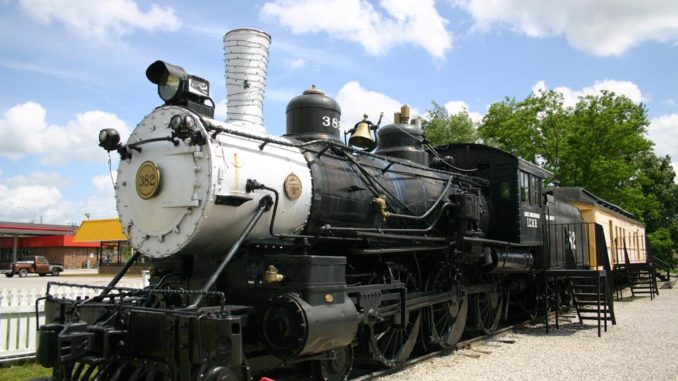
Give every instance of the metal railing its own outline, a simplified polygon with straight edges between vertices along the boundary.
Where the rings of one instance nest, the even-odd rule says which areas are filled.
[[[671,274],[672,266],[670,265],[666,262],[655,256],[651,255],[650,254],[650,259],[651,261],[654,265],[655,269],[659,270],[666,271],[666,281],[670,281],[671,279]]]
[[[36,346],[36,327],[44,322],[44,304],[40,302],[36,308],[36,299],[46,296],[46,289],[1,289],[0,294],[0,364],[4,364],[22,360],[34,358]],[[99,294],[100,290],[72,287],[59,287],[51,286],[50,291],[51,296],[71,299],[91,297]],[[141,281],[135,288],[143,288]]]
[[[645,246],[646,241],[644,235],[628,234],[620,235],[615,237],[612,242],[612,246],[607,249],[614,254],[614,264],[619,265],[623,265],[627,263],[627,256],[628,258],[628,263],[644,263],[648,261],[648,254],[647,249]]]
[[[595,243],[592,237],[595,231],[593,223],[580,222],[578,223],[549,223],[545,224],[543,230],[544,238],[545,268],[588,268],[590,265],[589,247],[590,243]]]

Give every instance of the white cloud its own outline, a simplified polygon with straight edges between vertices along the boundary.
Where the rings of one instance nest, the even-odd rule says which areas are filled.
[[[96,195],[87,198],[84,200],[75,202],[63,200],[41,211],[35,215],[36,220],[41,217],[44,223],[67,224],[74,224],[79,225],[86,217],[87,213],[91,219],[101,219],[114,218],[118,216],[114,198],[105,196]]]
[[[440,15],[435,8],[434,0],[381,0],[379,10],[366,0],[278,0],[265,3],[260,11],[263,18],[276,19],[296,35],[324,33],[338,39],[361,44],[369,55],[382,55],[395,46],[402,44],[409,44],[422,47],[432,56],[437,59],[443,59],[445,54],[452,46],[452,34],[446,30],[447,20]]]
[[[563,95],[565,106],[575,106],[578,101],[578,98],[583,96],[600,94],[604,90],[611,91],[618,95],[624,95],[637,104],[648,100],[642,93],[639,88],[635,83],[628,81],[607,80],[595,81],[593,85],[576,90],[563,86],[556,87],[552,90],[559,92]],[[548,90],[546,83],[542,80],[532,86],[532,92],[536,94],[542,91]]]
[[[10,187],[33,186],[37,185],[54,187],[65,186],[70,186],[72,183],[72,179],[66,178],[55,172],[48,172],[36,171],[26,175],[20,175],[1,181],[6,185]]]
[[[537,94],[541,92],[546,92],[548,89],[544,80],[540,80],[532,86],[532,90],[531,88],[532,93]]]
[[[470,112],[469,108],[466,102],[462,101],[450,101],[444,104],[444,105],[449,115],[457,114],[463,111],[467,112],[471,120],[476,123],[480,123],[482,121],[483,115],[477,112]]]
[[[36,172],[26,177],[17,176],[0,183],[0,220],[27,222],[28,221],[61,224],[79,224],[85,217],[85,213],[89,214],[92,219],[117,217],[114,194],[109,175],[94,176],[92,183],[97,190],[95,194],[82,200],[72,201],[64,199],[64,193],[61,188],[69,184],[51,184],[57,180],[58,175],[52,174],[40,185],[40,173]]]
[[[657,0],[649,1],[627,0],[571,0],[567,1],[557,0],[454,0],[453,2],[471,14],[475,21],[475,29],[488,30],[494,25],[506,25],[530,37],[540,38],[563,35],[573,47],[598,56],[610,56],[621,55],[629,49],[647,41],[674,43],[678,42],[678,7],[675,0]]]
[[[350,73],[360,69],[355,57],[350,56],[326,49],[322,46],[316,47],[311,47],[300,44],[297,40],[293,43],[280,39],[276,39],[271,48],[273,52],[279,51],[290,56],[295,56],[304,59],[305,62],[316,64],[325,68],[329,68]]]
[[[84,215],[89,214],[91,219],[101,219],[114,218],[118,217],[118,214],[115,203],[115,198],[111,197],[96,195],[97,196],[92,196],[81,202],[73,203],[73,206],[64,208],[54,209],[55,215],[58,213],[68,217],[62,219],[62,221],[72,221],[76,223],[80,223],[85,218]]]
[[[42,163],[49,164],[64,164],[71,161],[82,161],[87,162],[108,160],[104,150],[98,147],[98,133],[103,128],[114,128],[119,131],[123,142],[129,134],[129,130],[124,121],[113,114],[96,110],[77,114],[74,120],[69,121],[66,126],[50,125],[46,120],[46,110],[39,104],[32,101],[17,105],[6,111],[0,121],[0,155],[8,157],[13,160],[17,160],[27,155],[38,155]]]
[[[59,204],[62,198],[62,193],[57,187],[53,186],[32,185],[28,186],[10,187],[0,184],[0,219],[7,220],[33,221],[38,222],[46,210]]]
[[[59,69],[46,65],[41,65],[26,61],[21,61],[2,59],[4,60],[0,60],[0,67],[4,67],[12,70],[43,74],[56,77],[62,79],[71,80],[79,78],[79,72]]]
[[[225,96],[221,101],[217,102],[216,102],[214,114],[214,119],[222,121],[226,120],[227,114],[227,99]]]
[[[374,123],[377,123],[380,113],[384,112],[384,117],[382,122],[382,126],[388,123],[392,123],[393,113],[399,111],[403,103],[384,94],[378,92],[366,90],[357,81],[350,81],[343,86],[339,91],[336,97],[336,101],[340,104],[342,110],[341,121],[343,131],[351,129],[357,123],[363,119],[363,114],[368,114],[369,119]],[[415,108],[411,108],[411,114],[413,117],[418,116],[420,112]]]
[[[299,69],[305,66],[306,65],[306,61],[302,58],[296,58],[298,59],[288,60],[287,63],[287,67],[290,69],[294,70]]]
[[[141,10],[135,0],[52,0],[48,1],[38,0],[20,0],[19,4],[25,13],[40,23],[50,25],[53,21],[63,24],[79,36],[99,41],[105,41],[109,39],[116,39],[133,34],[135,30],[140,29],[151,32],[156,30],[167,31],[175,31],[180,27],[181,23],[173,8],[159,6],[153,3],[147,11]]]
[[[113,185],[117,178],[117,171],[113,171],[109,174],[94,176],[91,180],[92,185],[100,192],[108,196],[114,197],[115,194],[114,189],[114,185]]]
[[[648,128],[648,133],[649,137],[655,144],[654,149],[656,154],[663,156],[670,154],[674,170],[678,174],[678,113],[671,114],[665,115],[652,119]]]
[[[10,188],[0,184],[0,198],[2,207],[10,209],[15,208],[25,208],[31,210],[38,210],[49,206],[59,201],[62,197],[60,190],[53,186],[43,186],[39,185],[21,186],[14,188]]]

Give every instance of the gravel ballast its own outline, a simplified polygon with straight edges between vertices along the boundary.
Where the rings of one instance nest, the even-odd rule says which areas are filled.
[[[631,298],[627,296],[621,301],[615,301],[616,326],[608,322],[608,331],[598,338],[596,321],[587,321],[587,325],[581,325],[575,314],[570,322],[561,321],[560,330],[553,329],[546,335],[543,324],[516,330],[482,344],[474,344],[472,348],[460,350],[448,356],[433,358],[389,376],[379,378],[380,381],[413,380],[421,381],[432,380],[639,380],[678,380],[678,289],[660,289],[660,295],[653,300],[648,297]],[[512,345],[505,342],[516,341]]]

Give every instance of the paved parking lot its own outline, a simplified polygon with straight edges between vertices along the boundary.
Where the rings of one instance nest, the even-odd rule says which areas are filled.
[[[41,290],[45,289],[48,282],[53,281],[83,284],[102,286],[107,285],[113,277],[113,275],[98,275],[95,270],[78,270],[70,271],[68,270],[58,277],[50,276],[45,276],[41,277],[36,274],[29,274],[26,278],[21,278],[17,276],[10,278],[0,275],[0,290],[5,289],[10,290],[14,289],[21,290],[33,290],[31,289]],[[126,287],[141,287],[141,283],[142,279],[140,275],[134,275],[122,278],[118,285]]]

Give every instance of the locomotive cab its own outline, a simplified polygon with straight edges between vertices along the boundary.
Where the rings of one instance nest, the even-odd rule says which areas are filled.
[[[489,238],[525,244],[541,245],[542,241],[541,229],[542,193],[544,180],[553,176],[551,172],[516,156],[493,147],[477,144],[452,144],[435,148],[439,156],[450,156],[454,158],[455,166],[468,170],[476,170],[472,174],[489,180],[488,196],[495,218],[506,223],[492,225],[488,233]]]
[[[455,165],[474,175],[488,180],[490,184],[487,191],[491,214],[494,220],[503,222],[491,224],[487,235],[490,239],[504,241],[527,248],[535,257],[537,268],[587,268],[589,263],[588,250],[588,233],[578,210],[574,207],[565,203],[554,201],[554,196],[544,193],[543,186],[545,180],[553,177],[553,173],[514,155],[496,148],[479,144],[462,143],[436,147],[438,157],[452,156]]]

